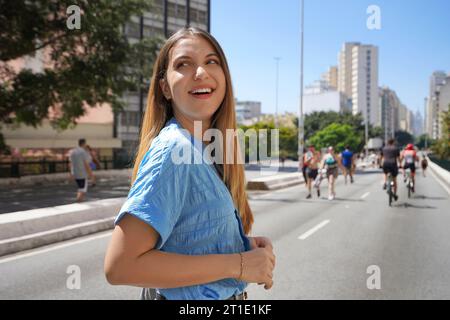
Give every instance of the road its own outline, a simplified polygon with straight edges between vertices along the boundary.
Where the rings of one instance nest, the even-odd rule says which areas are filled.
[[[430,174],[425,178],[418,176],[416,192],[411,199],[407,198],[405,185],[400,182],[399,199],[392,207],[388,207],[386,193],[381,189],[380,171],[364,171],[356,176],[354,184],[344,186],[342,175],[338,178],[336,199],[330,202],[326,197],[327,190],[323,184],[322,198],[306,200],[306,188],[302,185],[263,194],[250,194],[250,203],[255,215],[253,235],[265,235],[272,239],[277,260],[273,288],[267,292],[262,286],[250,285],[248,289],[250,299],[450,299],[450,194]],[[0,258],[0,272],[2,279],[0,286],[0,299],[137,299],[140,292],[139,288],[108,285],[103,274],[103,258],[110,236],[110,231],[6,257]],[[77,265],[81,271],[80,289],[68,289],[67,284],[68,275],[67,270],[70,265]],[[367,282],[379,284],[379,288],[369,289]]]

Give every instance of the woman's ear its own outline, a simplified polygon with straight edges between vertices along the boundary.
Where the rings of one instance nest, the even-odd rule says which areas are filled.
[[[171,96],[170,89],[166,80],[164,79],[160,79],[159,84],[162,91],[166,99],[169,100],[171,99]]]

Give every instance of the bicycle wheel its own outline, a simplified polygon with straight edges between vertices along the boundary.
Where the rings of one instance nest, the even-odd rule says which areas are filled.
[[[411,184],[409,181],[407,186],[408,188],[408,198],[411,198]]]

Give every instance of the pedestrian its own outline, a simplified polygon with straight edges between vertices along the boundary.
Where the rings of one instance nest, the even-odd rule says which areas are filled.
[[[353,178],[354,160],[354,156],[352,151],[350,151],[350,147],[346,144],[345,149],[341,154],[340,157],[341,166],[342,165],[345,184],[347,184],[347,176],[351,177],[350,178],[350,182],[352,183],[354,182]]]
[[[421,164],[423,177],[426,177],[426,173],[425,172],[428,166],[428,162],[425,154],[423,153],[422,152],[422,157]]]
[[[94,173],[94,171],[99,169],[100,167],[100,163],[97,157],[97,155],[95,151],[88,145],[86,145],[85,148],[86,152],[87,151],[90,158],[89,164],[93,173],[92,176],[92,187],[95,187],[96,185],[96,176]]]
[[[314,145],[310,144],[308,150],[304,156],[304,164],[306,164],[306,168],[305,173],[307,178],[307,182],[308,194],[306,199],[310,199],[312,197],[311,192],[313,183],[315,180],[318,176],[318,168],[320,161],[320,155],[318,151],[316,151]],[[320,197],[320,183],[314,183],[317,191],[317,196]]]
[[[321,167],[326,170],[326,175],[328,182],[328,200],[332,200],[334,199],[336,195],[335,190],[335,182],[337,178],[338,174],[338,167],[339,163],[337,158],[334,152],[334,148],[332,146],[328,147],[327,152],[324,156]]]
[[[227,129],[236,130],[236,122],[234,98],[228,64],[219,43],[208,33],[196,28],[182,28],[168,39],[159,51],[153,70],[146,109],[143,119],[140,141],[133,170],[131,190],[115,221],[115,226],[106,255],[104,268],[107,280],[114,285],[130,285],[156,289],[156,300],[210,299],[215,300],[241,300],[245,298],[245,289],[248,283],[259,283],[267,290],[272,287],[275,259],[270,239],[263,237],[249,237],[253,219],[245,190],[244,165],[229,160],[230,152],[239,150],[237,135],[233,138],[231,147],[224,138],[222,143],[217,143],[222,154],[218,159],[228,159],[222,163],[201,161],[185,163],[179,160],[180,150],[191,160],[204,151],[209,145],[202,140],[207,128],[226,136]],[[193,129],[201,123],[201,132]]]
[[[87,193],[88,187],[88,178],[93,178],[92,170],[89,164],[90,158],[85,148],[86,144],[86,139],[79,139],[78,143],[78,147],[71,150],[69,157],[70,165],[69,163],[70,171],[70,179],[75,181],[78,187],[76,201],[80,202],[84,201],[85,194]]]

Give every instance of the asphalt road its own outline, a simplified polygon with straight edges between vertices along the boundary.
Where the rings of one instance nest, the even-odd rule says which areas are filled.
[[[416,192],[411,199],[407,198],[405,185],[400,182],[399,199],[392,207],[388,207],[386,194],[381,188],[379,171],[367,171],[356,176],[354,184],[344,186],[342,175],[338,179],[336,200],[328,201],[326,197],[326,188],[323,183],[322,198],[306,200],[306,188],[302,185],[263,194],[250,194],[250,203],[255,215],[253,234],[267,236],[272,239],[277,260],[273,288],[267,292],[263,287],[252,284],[248,289],[250,299],[450,299],[450,198],[448,193],[430,174],[425,178],[418,176]],[[138,299],[140,288],[108,285],[103,274],[103,259],[110,236],[110,231],[6,257],[0,258],[0,299]],[[80,272],[80,288],[69,289],[73,274],[67,273],[74,264]]]

